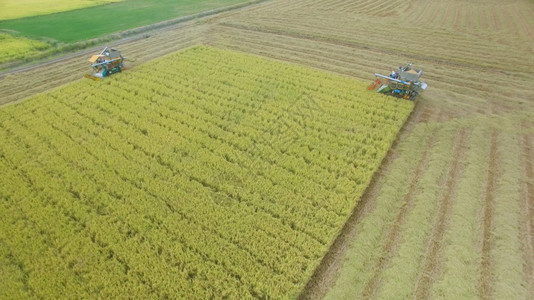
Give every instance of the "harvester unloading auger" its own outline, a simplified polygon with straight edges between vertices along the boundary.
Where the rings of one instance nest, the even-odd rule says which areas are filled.
[[[86,74],[85,77],[98,81],[99,80],[114,73],[121,72],[124,66],[123,65],[124,58],[118,50],[105,47],[103,51],[98,55],[93,55],[89,60],[93,69],[93,74]]]
[[[389,76],[387,76],[376,73],[375,74],[376,79],[369,85],[368,90],[376,90],[376,92],[394,96],[406,99],[415,100],[418,94],[426,90],[427,84],[419,80],[423,73],[424,72],[420,69],[413,68],[411,62],[404,67],[400,66],[398,72],[393,71]]]

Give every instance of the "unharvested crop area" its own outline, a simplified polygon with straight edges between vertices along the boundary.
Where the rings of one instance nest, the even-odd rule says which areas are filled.
[[[284,298],[297,296],[347,219],[413,107],[413,103],[366,92],[364,83],[332,74],[243,54],[203,47],[193,47],[100,82],[80,81],[1,109],[0,114],[0,163],[3,173],[0,188],[1,205],[0,257],[4,297],[119,297],[126,294],[136,297],[204,299],[214,297],[247,298]]]
[[[9,61],[30,57],[50,47],[49,45],[45,43],[24,38],[17,37],[4,33],[0,33],[0,64]]]
[[[369,82],[374,72],[387,73],[404,63],[412,62],[424,70],[423,78],[430,86],[420,97],[413,112],[374,180],[354,207],[352,213],[327,253],[299,295],[302,299],[352,299],[357,298],[534,299],[534,121],[534,3],[524,0],[492,1],[429,0],[380,1],[360,0],[298,0],[292,1],[272,0],[237,11],[232,11],[153,34],[147,39],[126,42],[119,46],[137,61],[128,62],[128,66],[135,66],[153,58],[198,43],[254,54],[320,69]],[[83,55],[5,77],[0,81],[1,103],[12,102],[80,78],[87,69]],[[354,82],[354,94],[365,88]]]

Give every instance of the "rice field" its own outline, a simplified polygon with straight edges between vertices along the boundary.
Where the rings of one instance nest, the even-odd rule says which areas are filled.
[[[10,61],[31,57],[37,54],[41,51],[48,49],[51,46],[48,44],[43,42],[32,40],[26,38],[13,36],[6,33],[0,33],[0,64]]]
[[[36,297],[119,297],[125,293],[137,297],[205,299],[214,297],[243,298],[292,298],[297,296],[346,220],[386,154],[398,131],[412,110],[413,102],[393,99],[366,91],[363,83],[337,75],[244,54],[204,47],[193,47],[99,82],[82,80],[0,110],[0,164],[4,172],[0,193],[2,200],[2,268],[7,270],[5,296]]]

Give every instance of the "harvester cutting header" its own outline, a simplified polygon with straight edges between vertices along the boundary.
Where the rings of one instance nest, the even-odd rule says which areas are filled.
[[[85,77],[98,81],[99,80],[114,73],[121,72],[123,68],[123,63],[124,59],[120,52],[120,51],[106,47],[99,55],[93,55],[89,60],[93,69],[93,74],[86,74]]]
[[[376,90],[376,92],[394,96],[406,99],[415,100],[418,94],[425,90],[427,86],[427,84],[419,80],[423,73],[422,69],[413,68],[411,62],[404,67],[400,66],[398,72],[392,71],[390,75],[387,76],[376,73],[375,74],[376,79],[369,85],[368,90]]]

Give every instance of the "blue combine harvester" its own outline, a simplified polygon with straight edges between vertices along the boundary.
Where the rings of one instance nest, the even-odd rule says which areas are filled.
[[[424,72],[420,69],[413,68],[411,62],[404,67],[400,66],[398,72],[393,71],[389,76],[387,76],[375,73],[375,80],[369,85],[368,90],[375,90],[376,92],[411,100],[415,100],[417,96],[427,88],[427,84],[419,80],[423,73]]]
[[[93,74],[86,74],[85,77],[97,81],[114,73],[121,72],[124,67],[123,63],[124,59],[120,52],[120,51],[106,47],[99,55],[93,55],[89,60],[93,69]]]

